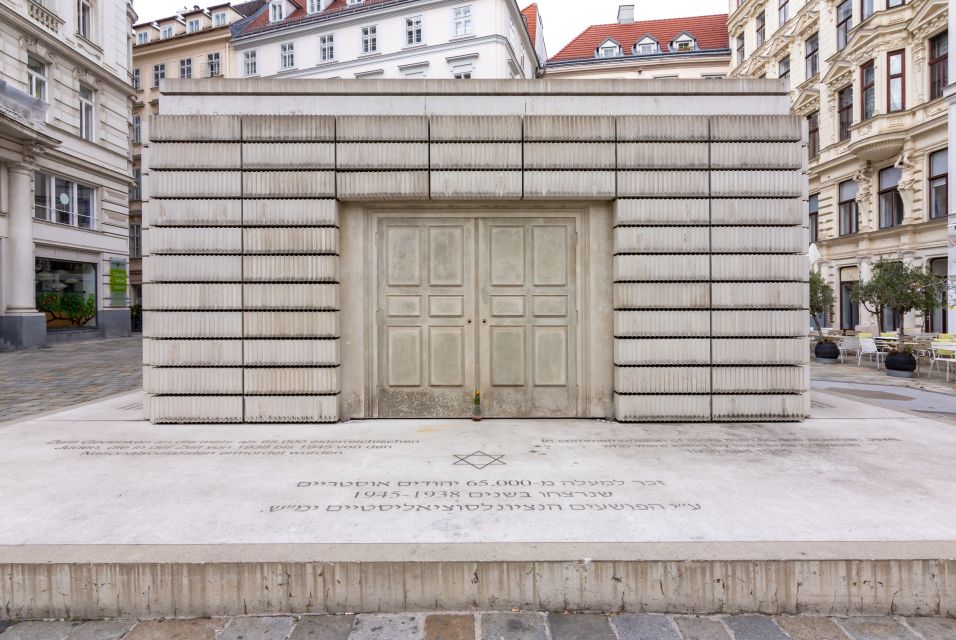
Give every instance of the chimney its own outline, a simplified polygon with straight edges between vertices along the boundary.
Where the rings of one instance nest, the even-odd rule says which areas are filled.
[[[618,11],[618,24],[630,24],[634,22],[634,5],[620,5]]]

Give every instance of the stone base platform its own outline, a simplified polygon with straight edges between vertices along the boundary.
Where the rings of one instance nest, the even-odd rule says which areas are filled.
[[[180,617],[280,613],[506,610],[703,613],[956,615],[956,430],[943,423],[815,391],[812,418],[803,424],[626,425],[587,420],[372,421],[327,425],[150,425],[140,419],[142,396],[134,393],[0,428],[0,618]]]

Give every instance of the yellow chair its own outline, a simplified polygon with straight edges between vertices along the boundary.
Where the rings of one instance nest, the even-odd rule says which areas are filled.
[[[956,341],[956,337],[952,334],[946,333],[942,333],[937,336],[936,341],[941,342]]]
[[[861,332],[857,334],[857,337],[861,339],[867,338],[871,338],[873,337],[872,333],[869,333]]]

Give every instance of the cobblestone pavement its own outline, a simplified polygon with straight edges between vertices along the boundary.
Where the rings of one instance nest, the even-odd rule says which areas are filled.
[[[954,640],[956,636],[956,618],[872,617],[829,618],[825,617],[741,615],[731,616],[683,616],[651,614],[624,614],[620,615],[517,613],[440,613],[408,614],[330,616],[322,615],[245,617],[152,621],[120,620],[81,622],[54,621],[26,622],[0,621],[0,640],[879,640]]]
[[[58,343],[46,348],[0,352],[0,423],[59,409],[63,409],[100,398],[141,388],[142,382],[142,339],[138,336],[133,337]]]

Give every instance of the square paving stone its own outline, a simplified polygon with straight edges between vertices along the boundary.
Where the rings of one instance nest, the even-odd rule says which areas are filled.
[[[481,640],[547,640],[545,619],[542,614],[534,613],[489,613],[481,615]]]
[[[0,635],[0,639],[5,640],[65,640],[80,623],[57,621],[48,622],[42,621],[26,621],[10,627]]]
[[[550,614],[547,619],[552,640],[577,640],[585,638],[589,640],[616,640],[607,616],[596,614]]]
[[[312,615],[300,617],[289,640],[347,640],[356,616],[346,615]]]
[[[99,621],[93,621],[82,624],[74,629],[68,637],[68,640],[119,640],[136,624],[136,620],[101,620]]]
[[[774,618],[778,625],[794,640],[847,640],[847,636],[831,619],[814,616],[778,616]]]
[[[731,640],[729,634],[726,629],[719,621],[708,618],[677,616],[674,620],[685,640]]]
[[[925,640],[953,640],[956,636],[956,620],[949,618],[906,618],[905,621],[907,625],[916,630],[924,636]]]
[[[838,619],[837,623],[845,630],[852,640],[919,640],[916,635],[898,623],[895,619],[888,617],[855,617]]]
[[[216,640],[286,640],[290,634],[295,623],[295,619],[290,616],[266,616],[264,617],[239,617],[231,618],[222,631],[217,634]]]
[[[422,635],[421,629],[423,616],[412,614],[368,615],[360,614],[355,619],[349,640],[420,640]]]
[[[473,615],[457,615],[437,614],[426,616],[424,630],[424,640],[475,640],[475,619]]]
[[[724,622],[734,633],[735,640],[789,640],[788,636],[783,632],[773,619],[766,616],[756,615],[737,615],[725,617]]]
[[[620,640],[682,640],[673,622],[666,616],[659,614],[634,614],[614,616],[611,621],[618,634]]]
[[[177,620],[173,619],[148,621],[137,624],[123,640],[215,640],[217,632],[223,629],[229,620],[224,618],[206,619]]]

